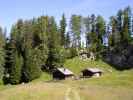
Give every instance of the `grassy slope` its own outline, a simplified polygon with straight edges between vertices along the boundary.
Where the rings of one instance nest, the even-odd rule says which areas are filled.
[[[99,78],[95,78],[80,80],[68,80],[56,82],[49,82],[52,78],[49,74],[45,73],[41,74],[43,75],[38,79],[28,84],[13,86],[5,86],[1,85],[0,88],[0,100],[64,100],[68,99],[73,100],[133,100],[133,70],[129,70],[121,72],[117,71],[114,69],[109,65],[101,61],[83,61],[77,58],[73,58],[75,59],[68,60],[66,61],[65,66],[73,71],[77,75],[79,75],[81,70],[87,67],[97,67],[103,70],[104,72],[103,76]],[[80,99],[77,98],[81,97],[80,98]]]
[[[105,70],[103,71],[108,71],[112,70],[114,72],[116,71],[109,65],[100,60],[98,61],[92,61],[86,60],[82,60],[78,58],[73,58],[75,59],[70,59],[66,61],[65,66],[74,72],[74,73],[79,74],[81,70],[83,70],[85,68],[91,67],[95,67]]]
[[[65,66],[71,70],[75,73],[77,74],[75,75],[79,75],[81,70],[85,68],[91,67],[95,67],[103,70],[104,73],[103,73],[102,77],[98,78],[93,78],[85,80],[84,79],[85,83],[89,84],[87,83],[91,84],[89,83],[100,85],[116,86],[121,86],[125,85],[123,86],[133,87],[133,70],[118,71],[106,63],[100,60],[98,61],[84,61],[78,58],[74,58],[74,59],[66,61]]]

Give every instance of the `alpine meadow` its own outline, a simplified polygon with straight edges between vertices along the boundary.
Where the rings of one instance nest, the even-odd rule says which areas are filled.
[[[13,0],[10,5],[8,4],[5,8],[0,4],[0,9],[5,9],[5,11],[1,11],[0,24],[1,24],[0,29],[0,100],[133,100],[133,11],[132,7],[129,3],[133,3],[132,0],[122,1],[109,1],[101,0],[101,3],[97,0],[85,0],[82,2],[78,0],[70,1],[71,0],[65,1],[56,0],[55,3],[50,0],[45,2],[41,0],[35,1],[17,1]],[[39,9],[43,10],[46,14],[38,13]],[[9,20],[13,21],[16,20],[12,24]],[[1,2],[3,5],[8,3]],[[9,13],[8,17],[4,16]],[[30,16],[28,17],[22,17],[24,16]],[[12,27],[9,27],[10,23]],[[32,11],[27,11],[30,9]],[[94,6],[90,5],[93,4]]]

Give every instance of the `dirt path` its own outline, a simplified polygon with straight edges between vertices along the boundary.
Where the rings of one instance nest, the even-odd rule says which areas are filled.
[[[65,96],[65,100],[72,100],[70,97],[70,93],[72,93],[73,93],[73,96],[75,100],[80,100],[80,96],[78,92],[76,90],[69,87],[66,91]],[[71,95],[72,95],[72,94],[71,94]]]
[[[66,92],[65,95],[65,100],[71,100],[69,96],[70,92],[71,92],[71,88],[69,87]]]
[[[76,100],[80,100],[80,96],[78,92],[79,91],[73,90],[74,95],[75,99]]]

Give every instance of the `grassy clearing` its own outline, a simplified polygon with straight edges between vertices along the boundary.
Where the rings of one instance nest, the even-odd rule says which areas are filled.
[[[104,86],[92,84],[84,84],[80,81],[72,81],[68,80],[70,81],[52,82],[42,82],[26,84],[22,85],[18,85],[11,88],[5,89],[1,91],[0,90],[0,95],[1,99],[0,100],[68,100],[66,99],[75,100],[133,100],[133,90],[132,88],[120,87]],[[68,89],[70,88],[70,90],[68,93]]]
[[[65,85],[59,84],[60,83],[53,84],[55,83],[48,84],[50,83],[44,83],[38,82],[38,83],[21,85],[17,85],[16,87],[8,89],[6,89],[0,92],[0,97],[1,97],[0,99],[3,100],[45,100],[43,99],[48,100],[62,100],[64,99],[65,89],[66,88]]]
[[[104,62],[100,60],[98,61],[90,61],[88,60],[84,61],[78,58],[75,58],[71,60],[67,60],[65,64],[65,66],[71,70],[75,73],[77,74],[75,75],[79,75],[81,70],[83,70],[85,68],[92,67],[96,67],[102,69],[104,71],[103,75],[99,78],[91,78],[86,80],[86,79],[80,82],[80,84],[83,83],[88,84],[92,84],[106,86],[104,85],[109,86],[116,86],[133,87],[133,68],[132,70],[118,71],[111,66]]]
[[[100,60],[96,61],[84,60],[82,60],[78,58],[73,58],[75,59],[70,59],[65,62],[64,66],[65,66],[71,70],[76,74],[79,74],[81,70],[83,70],[85,68],[92,67],[96,67],[102,69],[107,72],[113,71],[111,72],[116,72],[116,70],[106,63]]]
[[[74,59],[66,61],[65,66],[71,70],[78,75],[79,75],[81,70],[87,67],[97,67],[103,70],[104,72],[103,76],[102,76],[98,78],[93,78],[77,80],[73,80],[55,81],[49,81],[52,80],[52,76],[47,73],[44,72],[40,78],[35,80],[28,84],[18,85],[12,86],[10,85],[6,86],[0,85],[0,100],[68,100],[66,99],[75,100],[133,100],[133,70],[118,71],[109,65],[99,60],[100,61],[83,61],[77,58],[74,58]]]

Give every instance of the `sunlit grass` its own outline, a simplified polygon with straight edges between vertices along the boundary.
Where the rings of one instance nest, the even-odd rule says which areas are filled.
[[[67,92],[68,88],[71,88],[71,90],[69,94],[68,95],[71,100],[76,100],[75,94],[77,94],[80,99],[81,100],[133,100],[133,70],[118,71],[106,63],[100,60],[98,61],[88,61],[90,60],[82,61],[82,60],[78,58],[73,58],[75,59],[70,59],[66,61],[65,66],[71,70],[77,75],[79,75],[81,70],[88,67],[96,67],[102,69],[104,72],[102,76],[98,78],[91,78],[76,80],[53,81],[51,81],[53,76],[45,72],[42,73],[41,77],[31,82],[26,84],[14,85],[9,85],[5,86],[1,84],[0,87],[0,100],[66,100],[66,90]]]
[[[92,67],[96,67],[102,69],[103,69],[103,71],[109,72],[113,71],[111,72],[115,72],[116,70],[110,66],[110,65],[106,63],[101,60],[95,61],[86,60],[82,60],[77,57],[77,58],[67,60],[64,65],[66,67],[73,71],[74,73],[79,74],[81,70],[85,69],[84,68]]]

